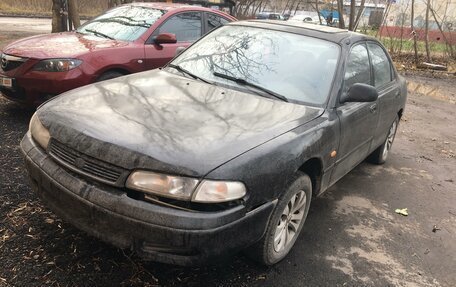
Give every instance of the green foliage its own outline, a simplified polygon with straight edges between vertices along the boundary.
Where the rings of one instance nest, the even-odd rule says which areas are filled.
[[[369,30],[360,31],[363,33],[376,38],[381,41],[384,46],[388,49],[391,54],[410,54],[414,52],[414,48],[413,39],[410,35],[404,35],[403,39],[391,37],[383,36],[382,37],[378,36],[376,37],[378,31],[371,29]],[[431,55],[439,56],[449,56],[449,48],[442,38],[441,42],[436,42],[430,41],[429,44]],[[426,51],[425,46],[425,42],[418,40],[417,43],[417,50],[419,55],[425,55]],[[453,49],[456,49],[455,45],[453,45]]]

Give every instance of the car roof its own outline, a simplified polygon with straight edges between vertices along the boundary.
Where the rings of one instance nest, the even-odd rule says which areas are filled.
[[[213,11],[222,12],[217,10],[209,8],[199,6],[195,6],[187,4],[174,3],[158,2],[132,2],[134,3],[124,4],[124,6],[131,6],[129,5],[137,6],[153,8],[169,11],[179,9],[188,9],[197,10],[210,11],[215,12]]]
[[[346,30],[328,26],[312,24],[296,21],[254,20],[243,21],[233,22],[227,25],[232,25],[247,26],[268,29],[295,33],[322,39],[336,43],[340,43],[345,40],[348,39],[353,42],[367,39],[376,41],[375,39],[366,35]]]

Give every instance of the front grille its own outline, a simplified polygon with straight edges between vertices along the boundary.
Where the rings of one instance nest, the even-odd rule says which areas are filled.
[[[2,70],[6,72],[17,68],[27,61],[29,59],[3,54],[1,54],[0,59],[0,66]]]
[[[122,186],[127,174],[125,170],[121,168],[105,162],[96,159],[81,153],[61,143],[54,139],[52,139],[49,145],[49,153],[54,159],[68,168],[75,172],[89,177],[102,182],[117,186]]]

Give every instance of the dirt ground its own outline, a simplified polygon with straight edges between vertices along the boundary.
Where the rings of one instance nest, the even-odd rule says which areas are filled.
[[[455,77],[431,78],[405,74],[409,84],[409,98],[390,157],[384,166],[362,163],[321,197],[313,200],[305,227],[293,250],[285,260],[270,268],[260,267],[240,254],[228,260],[202,268],[185,268],[142,261],[128,251],[122,251],[89,236],[56,217],[46,208],[29,188],[18,144],[28,127],[28,122],[32,113],[2,98],[0,104],[0,286],[258,286],[456,286],[456,81]],[[13,39],[37,32],[30,29],[5,33],[0,26],[0,48]],[[403,216],[393,212],[398,208],[408,208],[409,216]]]

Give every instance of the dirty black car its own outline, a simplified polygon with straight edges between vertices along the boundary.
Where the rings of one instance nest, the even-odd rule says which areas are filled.
[[[123,77],[78,88],[49,101],[40,107],[31,119],[30,128],[21,143],[32,185],[49,208],[64,219],[90,234],[121,248],[128,248],[147,259],[176,264],[198,264],[243,249],[253,258],[264,264],[271,265],[283,259],[290,251],[303,227],[313,197],[320,194],[365,159],[381,165],[387,159],[406,100],[405,80],[398,75],[387,52],[379,42],[364,35],[323,26],[267,21],[244,21],[226,25],[212,32],[183,52],[164,68]]]

